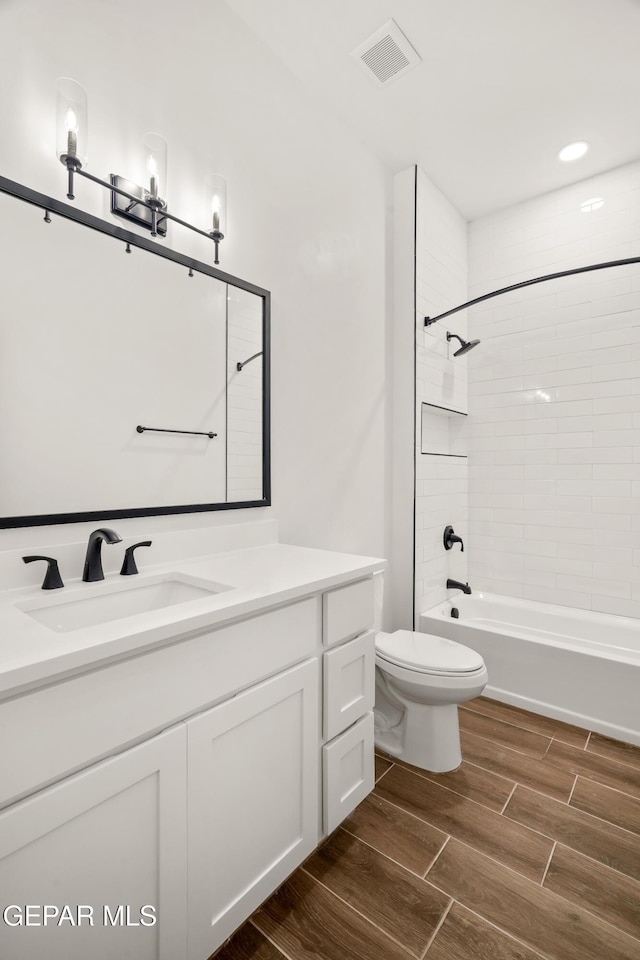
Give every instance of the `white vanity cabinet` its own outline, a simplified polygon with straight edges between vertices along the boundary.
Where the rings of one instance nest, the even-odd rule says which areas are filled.
[[[317,845],[318,792],[318,664],[315,658],[274,677],[187,722],[189,769],[188,848],[188,959],[203,960],[274,890]]]
[[[297,592],[285,602],[181,634],[130,658],[122,657],[0,701],[0,753],[4,766],[0,783],[0,909],[15,904],[8,923],[0,921],[1,960],[86,960],[176,960],[205,960],[315,848],[321,836],[333,830],[373,787],[374,609],[372,576],[354,582]],[[62,920],[51,911],[71,910]],[[44,926],[44,905],[51,908]]]
[[[4,960],[33,960],[34,956],[57,960],[100,960],[134,957],[138,960],[171,960],[184,955],[186,920],[186,730],[183,724],[141,745],[91,767],[0,812],[0,905],[5,917],[0,922],[0,957]]]

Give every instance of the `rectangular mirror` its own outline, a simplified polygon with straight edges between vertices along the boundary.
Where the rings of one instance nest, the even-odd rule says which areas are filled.
[[[0,178],[0,216],[6,236],[1,264],[0,353],[0,527],[261,506],[270,504],[269,451],[269,292],[72,207]]]

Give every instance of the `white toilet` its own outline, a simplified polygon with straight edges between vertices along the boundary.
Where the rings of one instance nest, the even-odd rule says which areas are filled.
[[[480,695],[487,682],[488,674],[482,657],[470,648],[439,636],[403,630],[392,633],[378,632],[376,641],[375,744],[382,750],[411,764],[433,772],[446,772],[457,768],[461,762],[458,716],[458,705]]]

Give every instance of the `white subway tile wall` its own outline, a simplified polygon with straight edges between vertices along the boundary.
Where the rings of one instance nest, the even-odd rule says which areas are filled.
[[[447,329],[466,339],[467,331],[465,313],[424,328],[424,317],[435,315],[467,299],[467,224],[445,197],[422,172],[418,170],[417,187],[416,277],[416,505],[415,528],[415,609],[417,614],[454,594],[446,589],[447,577],[466,582],[468,526],[467,505],[467,456],[461,456],[459,433],[467,408],[467,356],[453,358],[453,351],[459,347],[458,341],[446,342]],[[443,547],[443,531],[450,523],[465,542],[465,553],[457,545],[448,552]]]
[[[483,341],[468,359],[469,395],[468,439],[469,469],[469,578],[474,589],[640,618],[640,265],[607,269],[538,284],[486,302],[468,310],[470,335]],[[469,299],[522,280],[583,265],[640,255],[640,163],[635,163],[470,223],[468,235]],[[585,214],[579,206],[592,197],[601,197],[604,205]],[[451,295],[442,309],[468,298]]]
[[[236,363],[243,362],[262,350],[262,299],[254,294],[228,285],[227,314],[228,331],[227,436],[227,500],[235,502],[263,499],[262,460],[262,405],[263,357],[259,356],[238,371]]]

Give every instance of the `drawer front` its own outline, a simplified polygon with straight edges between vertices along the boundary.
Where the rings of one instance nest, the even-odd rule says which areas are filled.
[[[326,740],[331,739],[343,731],[366,713],[373,710],[375,694],[375,636],[372,630],[323,654],[323,735]]]
[[[323,642],[327,647],[355,637],[372,627],[374,619],[374,586],[372,577],[328,592],[323,595]]]
[[[154,733],[316,653],[319,640],[318,599],[308,599],[253,617],[70,679],[0,704],[0,754],[3,766],[0,782],[0,807],[15,800]]]
[[[373,713],[369,713],[344,733],[323,747],[323,827],[325,835],[332,832],[374,788],[374,720]]]

